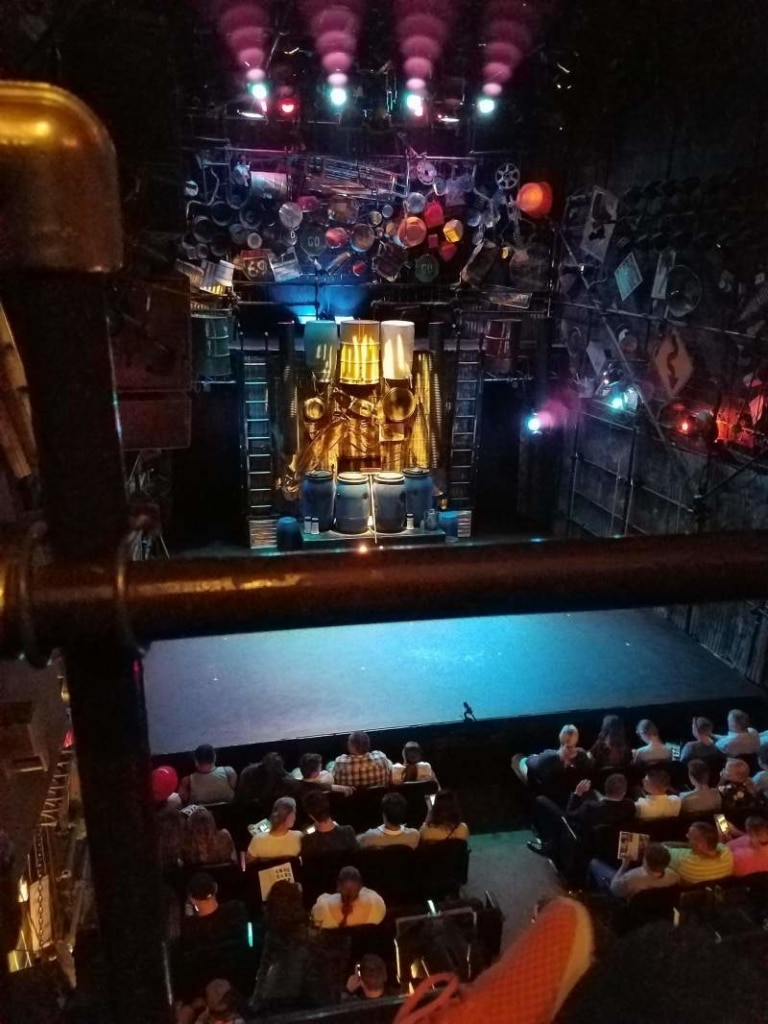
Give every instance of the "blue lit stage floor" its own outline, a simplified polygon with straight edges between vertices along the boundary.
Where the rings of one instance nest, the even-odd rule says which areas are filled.
[[[670,624],[647,610],[478,618],[330,628],[155,643],[146,658],[146,685],[152,753],[185,752],[204,740],[221,747],[347,732],[355,727],[376,730],[458,721],[466,700],[480,719],[547,714],[567,710],[639,706],[757,695],[757,689]]]

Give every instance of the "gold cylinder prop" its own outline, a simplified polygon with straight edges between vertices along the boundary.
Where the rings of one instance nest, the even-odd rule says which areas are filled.
[[[415,323],[402,320],[391,320],[381,322],[382,376],[386,379],[406,379],[411,376],[413,360],[415,332]]]
[[[341,349],[340,380],[341,384],[364,385],[376,385],[379,381],[380,347],[380,324],[375,321],[354,320],[341,323]]]
[[[338,328],[334,321],[324,321],[317,320],[306,322],[304,330],[304,348],[306,365],[315,375],[318,381],[322,383],[327,383],[333,380],[335,372],[339,346]]]

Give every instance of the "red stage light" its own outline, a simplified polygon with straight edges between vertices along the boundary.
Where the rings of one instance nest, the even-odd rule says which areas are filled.
[[[552,188],[545,182],[531,182],[522,185],[518,192],[517,203],[520,209],[530,217],[534,219],[547,216],[551,212],[553,200]]]
[[[286,116],[290,116],[295,113],[297,105],[295,100],[291,99],[286,99],[279,102],[279,109],[280,113]]]

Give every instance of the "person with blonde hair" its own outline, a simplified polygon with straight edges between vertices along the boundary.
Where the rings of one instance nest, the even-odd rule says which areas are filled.
[[[275,801],[269,818],[270,828],[268,832],[257,832],[252,838],[246,853],[246,862],[262,859],[271,859],[281,857],[291,858],[300,856],[302,832],[294,829],[296,818],[296,801],[291,797],[281,797]]]
[[[223,864],[236,859],[234,843],[228,830],[217,828],[214,817],[208,809],[202,806],[194,809],[188,817],[182,840],[182,857],[186,865],[206,865]]]

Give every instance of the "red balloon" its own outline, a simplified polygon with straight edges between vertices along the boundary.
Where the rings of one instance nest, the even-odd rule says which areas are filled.
[[[152,772],[151,781],[153,797],[155,802],[160,803],[166,801],[177,789],[179,780],[176,770],[171,766],[161,766],[156,768]]]
[[[520,209],[533,219],[545,217],[551,212],[553,201],[553,195],[551,187],[547,182],[531,182],[520,186],[517,197],[517,203]]]

